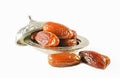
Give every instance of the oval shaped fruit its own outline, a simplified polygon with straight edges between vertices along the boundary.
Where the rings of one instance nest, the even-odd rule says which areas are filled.
[[[110,64],[110,60],[109,57],[98,53],[94,51],[82,51],[78,54],[81,56],[81,60],[85,63],[96,68],[104,69]]]
[[[61,39],[66,39],[74,37],[73,36],[73,34],[71,30],[67,27],[61,24],[53,22],[46,22],[43,27],[43,31],[48,31],[53,33],[59,37]]]
[[[56,67],[63,67],[76,65],[80,63],[80,56],[77,55],[73,53],[67,52],[61,52],[63,53],[52,54],[48,56],[48,63],[53,66]]]
[[[41,31],[37,33],[35,37],[35,40],[40,44],[45,47],[53,47],[58,46],[59,42],[59,38],[54,34],[50,32],[45,31]]]

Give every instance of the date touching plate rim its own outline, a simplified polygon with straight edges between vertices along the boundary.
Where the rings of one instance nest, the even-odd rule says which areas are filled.
[[[86,47],[89,43],[89,41],[85,38],[81,36],[77,36],[77,42],[78,44],[74,46],[64,47],[58,47],[60,46],[56,47],[44,47],[37,43],[33,42],[30,38],[30,36],[27,36],[24,40],[25,43],[33,47],[35,47],[35,48],[48,54],[56,53],[61,52],[76,52],[80,49]]]
[[[31,33],[35,32],[36,31],[44,29],[43,28],[43,26],[45,22],[38,22],[31,19],[31,17],[29,17],[30,19],[30,21],[28,25],[19,30],[16,36],[16,43],[19,45],[23,45],[21,46],[28,45],[29,45],[38,49],[41,51],[46,52],[48,54],[56,53],[62,51],[76,52],[78,50],[85,47],[89,44],[89,41],[85,38],[81,36],[77,35],[77,42],[78,44],[74,46],[66,47],[44,47],[39,44],[36,43],[31,40],[30,37]]]

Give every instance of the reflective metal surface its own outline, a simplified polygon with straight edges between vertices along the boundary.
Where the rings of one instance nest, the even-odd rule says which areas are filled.
[[[28,36],[28,35],[32,35],[30,34],[38,30],[42,30],[44,23],[45,22],[39,22],[35,21],[30,18],[30,21],[28,25],[22,28],[17,32],[16,39],[16,43],[19,45],[28,45],[24,42],[24,38]]]
[[[30,36],[29,36],[24,39],[25,43],[33,47],[35,47],[35,48],[48,54],[56,53],[61,52],[67,51],[70,52],[76,52],[80,49],[86,47],[89,43],[87,39],[81,36],[77,36],[77,45],[68,47],[58,47],[60,46],[56,47],[44,47],[37,43],[33,42],[30,38]]]
[[[28,25],[23,28],[19,30],[16,36],[16,43],[19,45],[25,45],[23,46],[27,45],[31,46],[45,53],[49,54],[61,52],[67,51],[72,52],[76,52],[80,49],[86,47],[89,43],[89,41],[85,38],[81,36],[77,35],[77,42],[78,44],[74,46],[66,47],[44,47],[39,44],[36,43],[31,40],[30,37],[31,33],[32,33],[36,31],[44,29],[43,28],[43,26],[45,22],[37,22],[33,20],[30,18],[30,21]]]

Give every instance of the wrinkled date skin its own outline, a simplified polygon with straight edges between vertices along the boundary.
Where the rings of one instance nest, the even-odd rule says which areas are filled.
[[[59,37],[61,39],[69,39],[73,37],[73,32],[67,27],[61,24],[53,22],[46,22],[43,27],[43,31],[48,31],[53,33]]]
[[[96,68],[103,69],[104,69],[110,64],[110,60],[109,57],[98,53],[94,51],[82,51],[78,54],[81,56],[81,60],[85,63]]]
[[[59,47],[60,46],[73,46],[77,44],[77,35],[76,31],[72,30],[71,30],[73,34],[72,38],[70,39],[60,39]]]
[[[43,26],[43,30],[42,31],[44,32],[36,31],[31,34],[31,40],[40,44],[45,47],[54,47],[58,45],[59,46],[63,46],[61,47],[68,46],[73,46],[77,44],[77,35],[76,31],[72,30],[65,26],[61,24],[53,22],[46,22]],[[52,34],[57,35],[54,37],[53,40],[49,37],[51,37],[50,34]],[[56,39],[57,42],[55,44],[54,42],[54,38]],[[56,38],[57,37],[59,38],[59,42]],[[52,32],[48,34],[47,32]],[[48,40],[49,43],[47,43]],[[51,41],[51,45],[50,43]]]
[[[64,67],[76,65],[80,63],[80,56],[77,55],[73,53],[67,52],[61,52],[63,53],[52,54],[48,56],[48,62],[51,66],[58,67]]]
[[[59,38],[54,34],[50,32],[45,31],[41,31],[37,33],[35,37],[35,40],[40,44],[45,47],[53,47],[58,46],[59,42]]]

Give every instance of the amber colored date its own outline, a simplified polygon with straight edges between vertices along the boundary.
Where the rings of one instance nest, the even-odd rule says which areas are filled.
[[[48,31],[53,33],[59,37],[61,39],[68,39],[73,37],[73,32],[67,27],[61,24],[53,22],[49,22],[45,23],[43,27],[43,31]]]
[[[82,51],[78,54],[81,56],[81,60],[85,63],[96,68],[104,69],[110,64],[110,60],[109,57],[98,53],[94,51]]]
[[[59,47],[60,46],[73,46],[77,44],[77,35],[76,31],[72,30],[70,30],[73,34],[72,38],[70,39],[60,39]]]
[[[56,67],[63,67],[76,65],[80,63],[80,56],[77,55],[73,53],[67,52],[61,52],[63,53],[52,54],[48,56],[48,63],[53,66]]]
[[[45,47],[53,47],[58,46],[59,42],[59,38],[54,34],[50,32],[45,31],[41,31],[37,33],[35,37],[35,40],[40,44]]]

